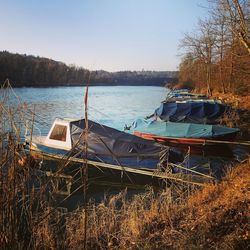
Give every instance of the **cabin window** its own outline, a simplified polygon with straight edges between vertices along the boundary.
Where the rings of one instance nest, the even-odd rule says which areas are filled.
[[[53,140],[66,141],[67,130],[67,126],[61,125],[55,125],[51,134],[49,138]]]

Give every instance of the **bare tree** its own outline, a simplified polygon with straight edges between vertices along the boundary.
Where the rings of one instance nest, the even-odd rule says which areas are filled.
[[[225,16],[223,14],[223,10],[220,8],[213,8],[210,12],[213,25],[213,33],[215,37],[216,40],[215,45],[216,50],[215,55],[216,59],[218,62],[218,74],[219,76],[217,80],[219,81],[218,83],[221,87],[223,93],[227,92],[226,91],[225,80],[225,76],[224,78],[225,73],[224,56],[227,51],[231,48],[232,40],[231,32],[229,30],[227,25]]]
[[[194,58],[195,58],[205,65],[206,82],[207,92],[208,95],[211,95],[211,78],[212,70],[211,72],[212,63],[214,58],[215,40],[216,42],[215,36],[213,32],[212,26],[212,22],[208,20],[209,21],[201,21],[200,19],[199,24],[197,32],[198,30],[198,35],[195,35],[185,34],[184,38],[181,43],[181,46],[185,48],[189,54],[192,54]]]
[[[206,86],[208,95],[210,95],[212,87],[224,93],[227,91],[240,94],[247,94],[250,88],[249,75],[250,77],[250,39],[249,35],[250,25],[250,0],[207,0],[209,4],[208,8],[209,16],[208,20],[200,21],[197,28],[194,33],[185,34],[181,42],[181,48],[184,48],[186,53],[180,65],[180,81],[193,83],[196,87]]]
[[[224,13],[224,17],[227,21],[229,27],[231,31],[234,35],[247,50],[249,55],[250,53],[250,9],[249,11],[250,5],[249,0],[241,0],[243,1],[235,0],[218,0],[218,4],[223,7]]]

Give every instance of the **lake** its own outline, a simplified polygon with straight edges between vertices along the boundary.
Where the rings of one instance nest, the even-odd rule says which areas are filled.
[[[98,122],[118,129],[123,130],[125,124],[131,124],[136,119],[140,117],[144,117],[153,113],[155,109],[159,106],[161,101],[165,99],[168,89],[162,87],[140,86],[96,86],[92,87],[89,87],[88,104],[88,118]],[[18,88],[14,89],[15,93],[25,102],[26,102],[32,110],[35,104],[35,112],[38,116],[36,119],[45,121],[40,127],[42,134],[48,133],[47,132],[56,117],[65,118],[80,118],[84,117],[84,101],[85,87],[58,87],[56,88]]]

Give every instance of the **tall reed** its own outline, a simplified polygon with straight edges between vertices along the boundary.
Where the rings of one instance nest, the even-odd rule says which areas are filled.
[[[22,145],[22,141],[21,131],[25,129],[24,119],[28,119],[26,107],[20,101],[11,88],[7,80],[1,88],[0,93],[0,149],[0,204],[0,242],[2,248],[14,249],[17,248],[21,249],[33,245],[32,231],[34,223],[39,220],[40,214],[44,205],[47,202],[45,194],[47,190],[43,188],[43,174],[35,169],[35,163],[26,153]]]

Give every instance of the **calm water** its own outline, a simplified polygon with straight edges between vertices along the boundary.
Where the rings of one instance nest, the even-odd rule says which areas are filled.
[[[109,86],[105,87],[89,87],[88,108],[88,114],[90,119],[115,128],[123,130],[125,124],[131,124],[136,119],[140,117],[144,117],[154,112],[155,109],[159,106],[161,101],[165,99],[166,94],[168,90],[162,87],[120,86]],[[38,115],[37,120],[41,120],[45,121],[40,128],[42,133],[46,133],[56,117],[67,118],[80,118],[84,116],[84,101],[85,87],[59,87],[57,88],[18,88],[14,90],[17,95],[33,109],[35,104],[35,113]]]

